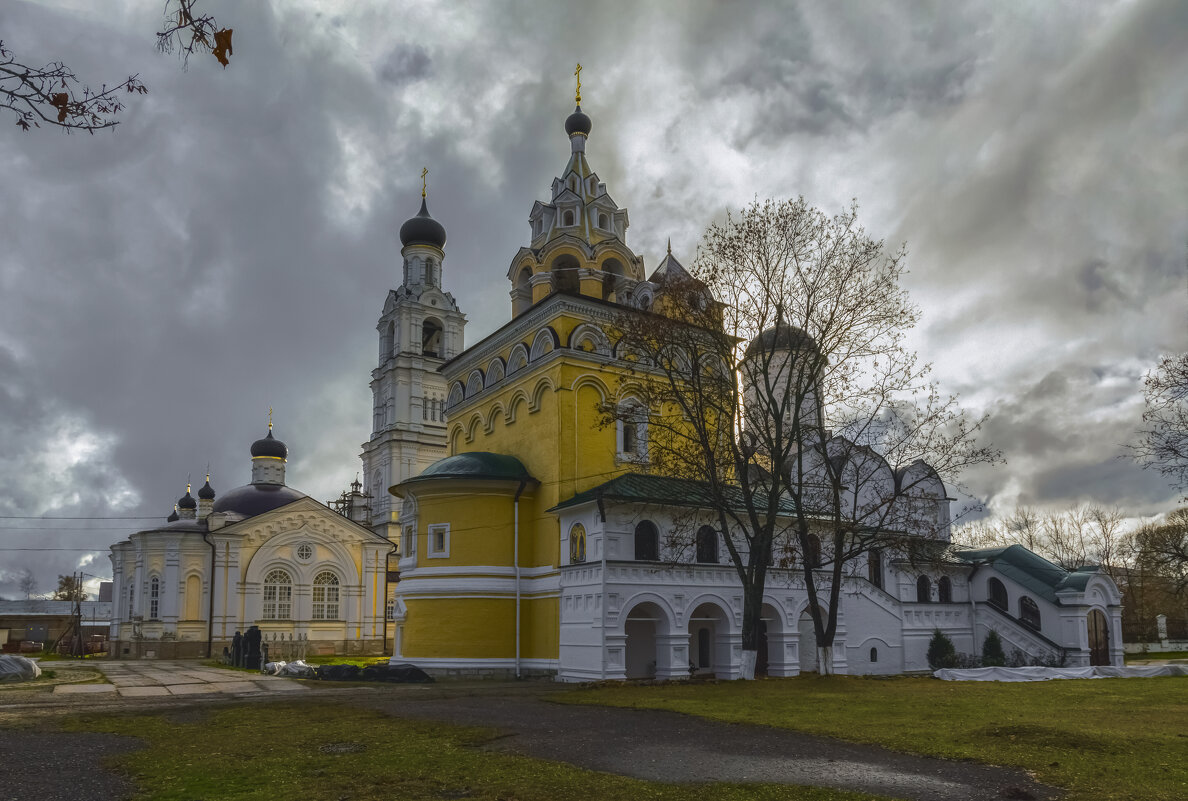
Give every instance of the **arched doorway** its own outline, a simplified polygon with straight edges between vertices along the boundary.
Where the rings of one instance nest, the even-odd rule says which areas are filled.
[[[729,676],[729,649],[721,647],[721,643],[727,642],[728,624],[725,612],[716,604],[707,602],[697,606],[688,619],[689,639],[690,671],[691,675],[712,675]]]
[[[1090,666],[1106,666],[1111,665],[1108,620],[1100,610],[1094,609],[1089,612],[1087,620],[1090,655]]]
[[[667,620],[663,611],[655,603],[643,602],[631,609],[626,619],[624,629],[626,635],[625,654],[626,678],[631,679],[648,679],[656,677],[658,655],[657,642],[657,634],[667,631]]]

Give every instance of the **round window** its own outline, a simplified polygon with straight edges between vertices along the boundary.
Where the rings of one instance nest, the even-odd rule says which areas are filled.
[[[313,554],[313,549],[309,544],[303,543],[297,547],[297,557],[303,561],[311,559]]]

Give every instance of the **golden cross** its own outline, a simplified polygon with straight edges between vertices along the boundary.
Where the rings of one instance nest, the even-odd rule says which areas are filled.
[[[423,184],[422,189],[422,197],[425,198],[426,196],[427,182],[427,176],[428,170],[426,166],[422,171],[421,175]]]
[[[273,426],[272,421],[273,408],[270,405],[269,412],[269,420],[268,425],[270,432]]]
[[[581,86],[580,73],[582,68],[578,62],[574,73],[577,79],[577,85],[575,95],[576,104],[580,104],[581,98],[580,90]]]

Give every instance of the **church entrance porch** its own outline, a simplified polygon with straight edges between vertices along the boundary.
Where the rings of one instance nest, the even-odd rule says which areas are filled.
[[[688,621],[689,645],[689,676],[714,676],[718,678],[732,678],[731,663],[731,641],[727,613],[715,603],[706,602],[696,607],[690,615]]]
[[[1106,617],[1100,610],[1094,609],[1089,612],[1087,619],[1088,633],[1088,640],[1090,652],[1090,666],[1111,665],[1108,622]]]

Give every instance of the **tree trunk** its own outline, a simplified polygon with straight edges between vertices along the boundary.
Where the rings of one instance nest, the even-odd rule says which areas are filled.
[[[741,652],[740,679],[745,680],[754,680],[757,658],[757,650],[743,649]]]
[[[819,647],[817,650],[818,672],[818,676],[832,675],[835,673],[833,663],[833,649],[831,645],[826,647]]]

